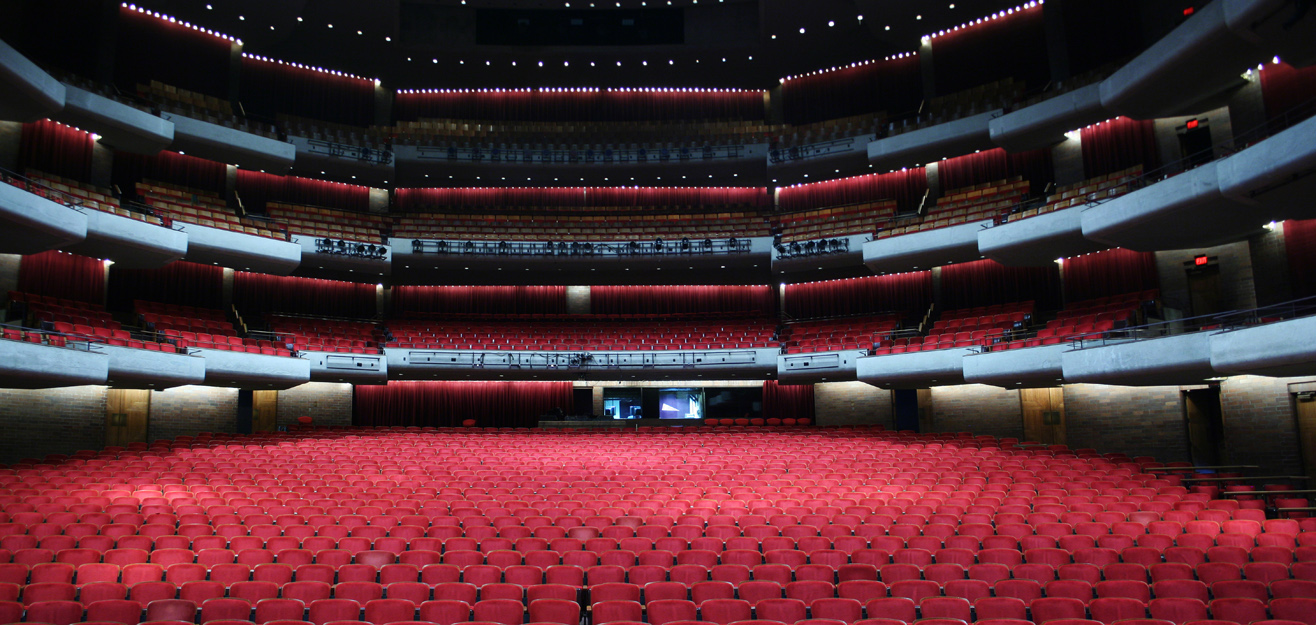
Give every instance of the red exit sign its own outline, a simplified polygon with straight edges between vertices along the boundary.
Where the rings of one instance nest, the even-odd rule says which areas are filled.
[[[1208,256],[1203,255],[1194,257],[1194,262],[1195,266],[1204,266],[1208,264],[1209,260]]]

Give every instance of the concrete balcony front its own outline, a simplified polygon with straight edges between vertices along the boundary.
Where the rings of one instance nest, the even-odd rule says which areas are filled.
[[[1086,238],[1083,234],[1082,217],[1087,207],[1080,205],[1032,217],[1017,219],[989,228],[981,230],[978,236],[978,247],[981,254],[1004,265],[1019,266],[1044,266],[1058,258],[1075,256],[1103,250],[1109,246]]]
[[[4,388],[36,389],[105,384],[109,374],[109,357],[98,351],[90,351],[85,343],[66,347],[60,347],[14,340],[0,340],[0,379],[4,380]]]
[[[1200,384],[1218,374],[1212,366],[1211,353],[1211,332],[1198,332],[1141,340],[1113,340],[1089,342],[1092,346],[1081,345],[1062,354],[1063,377],[1066,383],[1086,383],[1129,386],[1154,386]]]
[[[310,380],[320,382],[347,382],[357,384],[385,384],[388,380],[387,356],[380,354],[361,354],[309,351],[300,353],[300,357],[310,362]]]
[[[311,362],[307,359],[208,349],[191,349],[190,354],[203,358],[205,363],[205,385],[210,386],[241,388],[256,390],[285,390],[310,381]]]
[[[995,148],[990,131],[990,121],[1005,114],[1003,110],[999,109],[907,132],[894,136],[876,140],[868,144],[868,161],[879,171],[918,166],[948,158]]]
[[[779,282],[794,282],[850,278],[871,275],[870,271],[864,266],[863,246],[873,237],[867,234],[861,234],[785,243],[782,249],[774,248],[772,254],[772,269]],[[818,250],[825,246],[827,251],[809,251]]]
[[[58,121],[95,132],[101,136],[99,142],[113,148],[138,154],[153,155],[170,146],[174,141],[174,124],[155,115],[76,87],[65,85],[66,97],[64,109],[51,117]]]
[[[421,349],[386,348],[391,379],[486,380],[643,380],[658,381],[666,379],[689,380],[703,378],[711,380],[734,379],[767,379],[776,375],[778,348],[764,348],[701,350],[564,352]]]
[[[778,356],[777,371],[777,380],[784,384],[805,384],[821,382],[853,381],[858,379],[857,362],[868,353],[864,350],[842,350],[836,351],[794,354],[783,354]]]
[[[210,160],[233,164],[249,169],[268,170],[272,173],[284,173],[295,163],[296,149],[293,144],[168,112],[160,114],[162,118],[174,124],[174,143],[170,149]]]
[[[293,173],[318,178],[327,175],[342,179],[354,177],[357,184],[376,186],[383,186],[396,179],[394,163],[394,153],[390,150],[371,149],[367,147],[293,135],[289,135],[288,140],[296,149],[296,158]]]
[[[681,240],[664,240],[660,249],[654,241],[588,243],[515,241],[508,242],[414,239],[392,239],[393,275],[398,283],[444,284],[566,284],[589,285],[634,284],[764,284],[771,279],[772,238],[767,237],[733,239],[690,240],[688,250]]]
[[[992,142],[1010,152],[1019,152],[1052,146],[1063,141],[1067,132],[1107,119],[1111,117],[1101,104],[1100,84],[1096,83],[1005,114],[989,121],[989,130]]]
[[[980,260],[982,256],[979,250],[979,235],[992,221],[985,220],[876,239],[863,245],[863,261],[872,272],[879,274],[912,271],[950,264]]]
[[[1226,2],[1222,0],[1198,7],[1194,14],[1168,34],[1100,83],[1101,105],[1113,114],[1138,119],[1152,119],[1196,114],[1214,108],[1224,94],[1244,84],[1241,76],[1247,69],[1271,58],[1273,54],[1265,51],[1249,36],[1233,31],[1227,18]],[[1271,0],[1243,0],[1232,7],[1234,15],[1256,18],[1283,2]]]
[[[12,185],[0,183],[0,253],[28,255],[59,248],[83,241],[87,237],[88,221],[84,213],[28,192]]]
[[[64,86],[5,42],[0,40],[0,93],[4,94],[0,99],[0,120],[23,122],[31,122],[52,116],[64,107],[66,94]]]
[[[97,344],[93,349],[108,356],[109,366],[107,384],[113,387],[157,390],[184,385],[202,384],[206,378],[206,362],[204,358],[190,355],[160,352],[126,347]]]
[[[127,268],[158,268],[184,257],[188,251],[188,237],[184,232],[124,216],[96,210],[86,210],[84,214],[87,221],[87,237],[82,242],[63,247],[66,251],[95,258],[109,259]]]
[[[1109,245],[1144,251],[1203,248],[1245,239],[1258,232],[1270,221],[1316,217],[1316,205],[1306,199],[1316,190],[1316,177],[1308,174],[1316,165],[1316,119],[1311,118],[1230,156],[1145,187],[1085,210],[1082,215],[1083,237]]]
[[[1316,316],[1286,320],[1247,328],[1215,333],[1210,336],[1210,365],[1220,375],[1254,375],[1278,377],[1308,376],[1316,373]]]
[[[880,388],[893,389],[926,388],[930,387],[961,384],[965,382],[962,359],[976,352],[971,348],[953,348],[947,349],[863,357],[858,359],[856,369],[858,380]]]
[[[301,261],[302,246],[292,242],[189,223],[178,223],[189,240],[185,260],[205,264],[213,264],[240,270],[279,275],[288,275],[298,267]]]
[[[869,134],[843,138],[786,148],[771,150],[768,157],[768,174],[774,185],[780,187],[810,181],[810,175],[814,180],[827,179],[872,172],[868,157],[868,145],[876,139],[876,134]]]
[[[1007,350],[998,350],[965,356],[962,361],[965,382],[990,385],[1008,389],[1015,388],[1041,388],[1054,387],[1063,384],[1062,354],[1072,348],[1068,343]]]
[[[390,246],[301,235],[291,235],[291,241],[300,247],[301,257],[297,270],[299,275],[368,281],[392,274],[392,250]]]

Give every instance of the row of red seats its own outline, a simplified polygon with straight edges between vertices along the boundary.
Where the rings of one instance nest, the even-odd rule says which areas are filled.
[[[786,349],[786,353],[799,353],[819,351],[832,351],[844,349],[866,349],[883,340],[901,325],[901,314],[889,314],[880,316],[857,319],[844,319],[800,322],[787,324],[781,336],[780,342]]]

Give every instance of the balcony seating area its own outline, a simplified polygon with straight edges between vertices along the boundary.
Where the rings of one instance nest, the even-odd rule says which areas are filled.
[[[899,312],[885,315],[838,319],[807,321],[787,324],[780,337],[785,353],[789,354],[860,349],[870,349],[877,344],[888,341],[892,332],[899,329],[903,316]]]
[[[1265,504],[1307,505],[1303,498],[1218,500],[1216,487],[1183,487],[1180,474],[1151,474],[1155,460],[1056,446],[1018,447],[1015,439],[885,431],[879,428],[720,427],[577,430],[389,428],[312,429],[252,435],[205,434],[21,462],[0,471],[0,615],[5,621],[70,625],[77,622],[266,623],[539,623],[606,623],[743,622],[828,625],[1094,623],[1251,623],[1272,618],[1311,623],[1316,610],[1316,519],[1266,519]]]
[[[1102,201],[1122,195],[1137,188],[1138,181],[1143,173],[1143,166],[1139,165],[1106,175],[1086,180],[1079,183],[1059,187],[1047,199],[1047,203],[1042,207],[1031,208],[1009,216],[1011,221],[1043,214],[1089,203]]]
[[[379,352],[379,347],[384,344],[384,336],[375,324],[370,322],[320,319],[271,315],[267,319],[271,331],[279,336],[281,341],[292,344],[297,351],[313,351],[363,354]]]
[[[874,351],[874,355],[894,354],[964,347],[988,346],[1004,340],[1017,329],[1025,328],[1034,313],[1035,301],[1024,301],[943,312],[926,335],[907,338],[899,338],[885,343],[878,349]]]
[[[409,349],[578,351],[634,351],[709,349],[736,349],[777,347],[775,321],[763,318],[733,318],[706,320],[685,320],[678,316],[652,320],[600,321],[594,316],[555,315],[553,320],[524,319],[520,320],[473,319],[469,320],[394,320],[386,324],[394,339],[386,347]]]
[[[824,238],[873,233],[877,225],[886,223],[896,215],[896,203],[892,199],[845,206],[813,210],[783,215],[778,218],[782,232],[782,241],[786,243]]]
[[[996,218],[1007,212],[1026,198],[1031,183],[1016,176],[1012,178],[948,191],[922,219],[912,224],[906,219],[891,222],[893,226],[878,233],[879,238],[941,228],[966,223]]]
[[[379,150],[389,149],[391,140],[392,129],[385,127],[360,127],[288,115],[279,115],[279,123],[286,134],[347,145],[361,146]]]
[[[272,224],[239,216],[228,207],[225,201],[219,194],[166,183],[145,180],[136,184],[137,193],[142,196],[145,204],[171,220],[281,240],[287,240],[287,233],[274,229]]]
[[[9,296],[11,315],[18,307],[24,311],[24,318],[16,320],[26,328],[46,328],[58,334],[50,334],[13,328],[14,336],[8,338],[62,346],[68,340],[82,340],[118,346],[174,353],[175,345],[157,341],[152,338],[137,338],[108,312],[101,305],[34,294],[10,291]],[[19,338],[18,333],[25,333],[23,339]]]
[[[776,138],[776,148],[786,148],[797,147],[869,134],[878,134],[882,129],[886,116],[885,112],[875,112],[807,124],[782,127]]]
[[[575,241],[598,242],[648,240],[663,238],[671,242],[686,238],[693,240],[756,237],[770,236],[767,219],[754,212],[724,212],[703,214],[561,215],[452,214],[430,213],[412,214],[395,217],[394,236],[399,238],[512,241]]]
[[[1000,109],[1010,110],[1020,101],[1024,92],[1024,84],[1008,77],[1003,79],[967,90],[932,98],[927,111],[915,117],[894,120],[888,124],[888,137]]]
[[[541,122],[527,121],[501,122],[482,120],[442,119],[423,119],[418,121],[401,121],[393,130],[398,144],[450,147],[480,147],[510,149],[584,149],[660,147],[694,147],[764,143],[767,136],[779,134],[784,127],[753,120],[702,122]]]
[[[177,345],[179,349],[192,348],[220,350],[279,356],[294,356],[285,344],[263,339],[240,337],[237,331],[222,310],[136,300],[133,308],[144,326]]]
[[[6,176],[5,181],[29,192],[57,203],[87,208],[131,218],[161,226],[163,222],[159,217],[121,207],[119,200],[113,197],[111,190],[34,170],[28,169],[25,173],[26,181],[14,177]]]
[[[1036,337],[1025,341],[1025,346],[1050,345],[1085,337],[1099,338],[1101,333],[1125,327],[1138,325],[1146,321],[1142,314],[1144,304],[1159,300],[1159,290],[1149,290],[1072,303],[1063,309],[1038,332]]]
[[[301,206],[271,201],[267,206],[267,212],[270,218],[285,226],[288,232],[292,234],[376,244],[383,244],[383,236],[381,232],[389,229],[390,219],[387,215],[375,215],[310,206]]]
[[[277,130],[273,125],[257,122],[234,114],[231,102],[212,96],[193,92],[153,80],[149,85],[137,84],[137,97],[150,101],[162,111],[172,113],[276,140],[280,139]]]

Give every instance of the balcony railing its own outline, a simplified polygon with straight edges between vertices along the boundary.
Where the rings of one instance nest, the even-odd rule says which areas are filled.
[[[412,252],[417,254],[484,256],[562,256],[585,257],[686,256],[722,254],[742,254],[751,252],[751,242],[747,239],[716,239],[665,241],[661,239],[611,243],[574,242],[477,241],[416,239],[412,241]]]
[[[744,158],[746,154],[746,147],[739,145],[665,148],[559,150],[555,149],[532,150],[473,147],[449,147],[417,146],[417,159],[431,161],[549,165],[618,165],[725,160]]]

